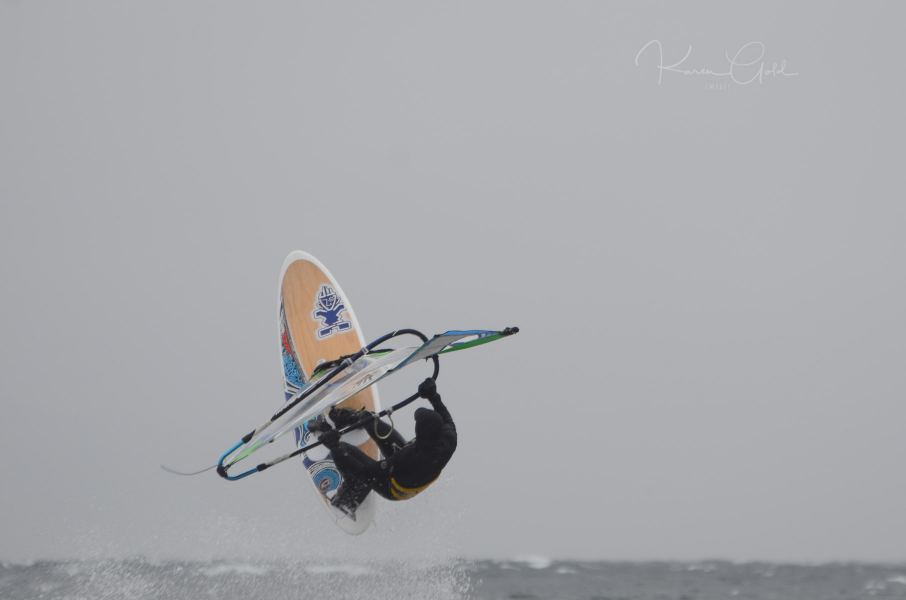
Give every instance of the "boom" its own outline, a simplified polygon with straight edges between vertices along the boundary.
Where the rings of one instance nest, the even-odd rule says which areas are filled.
[[[510,327],[500,331],[484,330],[456,330],[444,332],[429,339],[422,333],[412,329],[397,330],[380,337],[351,356],[343,357],[316,370],[310,383],[262,425],[248,433],[221,456],[217,466],[217,473],[226,479],[233,481],[261,471],[320,445],[320,442],[315,442],[235,475],[229,475],[228,469],[328,408],[337,404],[388,376],[417,361],[430,359],[435,363],[432,378],[436,380],[439,373],[439,355],[488,343],[518,333],[518,327]],[[412,335],[421,339],[422,345],[394,349],[382,349],[378,347],[390,340],[404,335]],[[377,414],[375,418],[388,415],[418,398],[416,394]],[[366,421],[340,430],[341,435],[371,422]]]

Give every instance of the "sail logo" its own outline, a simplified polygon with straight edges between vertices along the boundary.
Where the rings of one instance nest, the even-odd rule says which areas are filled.
[[[320,321],[321,325],[317,331],[318,339],[325,339],[335,334],[351,330],[352,324],[341,315],[347,309],[336,292],[329,284],[322,284],[316,297],[315,308],[312,314],[313,318]]]

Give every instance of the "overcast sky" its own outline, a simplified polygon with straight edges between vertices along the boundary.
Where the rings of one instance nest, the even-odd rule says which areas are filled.
[[[434,2],[42,1],[0,0],[0,452],[6,460],[0,490],[0,559],[148,555],[160,557],[358,555],[445,556],[819,560],[906,560],[906,378],[904,133],[901,31],[905,10],[897,3],[802,3]],[[445,359],[438,385],[459,426],[460,447],[439,483],[409,503],[381,503],[375,529],[350,539],[328,522],[298,462],[231,484],[211,474],[190,479],[166,475],[157,464],[202,468],[282,403],[275,300],[281,262],[294,248],[312,252],[339,278],[369,338],[395,328],[523,328],[519,336]],[[409,393],[423,373],[414,371],[381,389],[385,402]]]

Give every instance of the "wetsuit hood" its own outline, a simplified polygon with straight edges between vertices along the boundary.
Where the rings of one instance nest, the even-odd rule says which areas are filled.
[[[414,412],[415,423],[416,443],[423,442],[431,442],[439,437],[444,421],[440,414],[428,408],[420,407]]]

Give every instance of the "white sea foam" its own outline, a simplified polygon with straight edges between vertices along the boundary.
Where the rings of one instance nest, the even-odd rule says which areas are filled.
[[[224,564],[218,564],[208,567],[200,569],[200,572],[205,575],[211,577],[221,576],[230,574],[259,576],[267,574],[271,569],[268,567],[245,563],[228,563]]]
[[[57,568],[63,571],[66,575],[70,577],[74,577],[82,574],[85,570],[83,563],[79,562],[68,562],[61,565]]]
[[[882,581],[876,580],[870,580],[864,585],[864,590],[873,595],[886,590],[886,583]]]
[[[42,582],[35,585],[35,591],[39,592],[40,596],[48,595],[58,589],[59,585],[55,583],[51,582]]]
[[[538,555],[528,555],[526,556],[521,556],[514,559],[514,562],[521,563],[531,568],[540,570],[549,568],[552,563],[551,559]]]
[[[189,599],[246,600],[250,598],[266,598],[370,600],[389,598],[396,600],[464,600],[468,598],[527,598],[530,592],[539,598],[588,597],[586,590],[599,586],[603,573],[613,598],[658,597],[667,585],[677,596],[737,599],[748,597],[807,598],[899,598],[906,587],[906,568],[880,565],[786,565],[777,567],[772,579],[765,580],[759,575],[772,565],[735,565],[711,560],[693,564],[690,573],[678,563],[606,563],[555,561],[542,557],[522,556],[519,561],[462,563],[454,561],[402,561],[346,559],[336,560],[321,556],[302,560],[260,561],[247,557],[204,562],[168,561],[156,565],[142,559],[123,560],[39,561],[36,567],[13,567],[11,573],[0,569],[0,598],[54,598],[74,600],[166,600]],[[729,578],[715,577],[715,573],[727,572]]]
[[[376,572],[366,566],[351,564],[335,564],[333,565],[316,565],[308,566],[304,569],[311,574],[341,574],[355,577],[373,574]]]
[[[12,560],[5,560],[0,563],[4,568],[21,567],[30,567],[35,565],[36,561],[33,559],[24,559],[18,560],[14,559]]]

